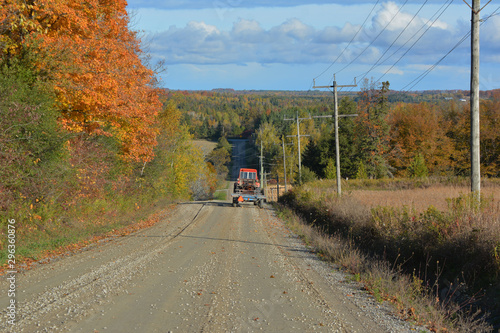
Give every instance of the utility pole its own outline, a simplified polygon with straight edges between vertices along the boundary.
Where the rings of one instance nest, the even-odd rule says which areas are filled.
[[[470,94],[471,124],[471,191],[478,200],[480,199],[480,107],[479,84],[479,74],[480,60],[479,56],[480,50],[480,40],[479,36],[480,28],[480,13],[481,9],[480,4],[480,0],[472,0],[471,29],[471,71]]]
[[[470,129],[471,139],[470,143],[471,147],[471,191],[478,201],[480,199],[480,120],[480,90],[479,86],[480,50],[480,12],[493,0],[489,0],[481,9],[480,0],[472,0],[472,6],[465,0],[463,1],[470,7],[472,12],[471,17],[471,72],[470,87],[471,131]]]
[[[298,140],[298,152],[299,172],[299,182],[302,183],[301,164],[301,151],[300,138],[309,136],[311,135],[300,135],[300,128],[299,124],[300,120],[312,119],[310,118],[312,117],[304,118],[299,118],[298,112],[297,110],[296,118],[294,119],[283,119],[286,121],[291,121],[296,120],[297,134],[296,136]],[[286,136],[289,137],[295,137],[295,135],[290,135],[292,136]]]
[[[261,136],[260,151],[260,175],[262,184],[262,188],[263,188],[267,187],[264,185],[266,184],[264,181],[263,164],[263,146],[262,133],[262,129],[260,132]]]
[[[283,157],[284,175],[285,189],[285,193],[287,193],[288,192],[287,187],[286,167],[285,146],[284,140],[284,136],[282,136],[282,141],[283,153]]]
[[[313,88],[333,88],[334,100],[334,122],[335,132],[336,154],[336,172],[337,192],[338,196],[341,196],[341,179],[340,158],[339,136],[338,134],[338,120],[339,116],[338,114],[337,87],[357,87],[356,78],[354,80],[354,85],[337,85],[335,75],[334,76],[333,86],[316,86],[314,81]],[[357,114],[352,115],[341,115],[344,116],[357,116]]]

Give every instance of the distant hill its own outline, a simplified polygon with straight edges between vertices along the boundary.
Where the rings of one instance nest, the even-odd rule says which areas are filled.
[[[185,94],[198,93],[205,93],[228,94],[239,96],[246,95],[269,96],[276,96],[285,97],[289,96],[310,98],[311,97],[332,97],[332,92],[327,90],[292,91],[286,90],[237,90],[230,88],[218,88],[210,90],[173,90],[165,88],[163,93],[178,92]],[[443,100],[455,100],[459,101],[465,98],[467,101],[470,95],[469,90],[428,90],[405,92],[391,90],[389,93],[389,99],[393,102],[401,101],[402,102],[417,102]],[[500,89],[480,91],[481,98],[489,99],[496,95],[500,95]],[[359,90],[353,91],[339,91],[339,96],[349,96],[356,100]]]

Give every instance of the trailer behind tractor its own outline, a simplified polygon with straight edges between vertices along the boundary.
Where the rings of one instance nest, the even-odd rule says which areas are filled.
[[[238,179],[235,182],[233,188],[232,200],[233,206],[238,206],[242,202],[252,202],[262,208],[262,204],[266,201],[265,195],[258,178],[256,169],[240,168]]]

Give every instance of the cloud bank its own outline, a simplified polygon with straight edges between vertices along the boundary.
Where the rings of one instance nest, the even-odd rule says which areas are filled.
[[[404,60],[413,63],[424,54],[429,61],[441,55],[444,49],[452,47],[461,32],[438,20],[432,26],[428,19],[420,17],[413,18],[413,14],[401,12],[391,21],[399,9],[397,4],[390,2],[384,4],[376,13],[369,24],[360,31],[361,25],[347,22],[342,27],[330,26],[319,29],[304,23],[299,18],[291,18],[271,28],[264,29],[258,21],[239,18],[228,31],[202,22],[191,21],[184,27],[172,26],[167,30],[154,35],[150,48],[155,57],[165,59],[168,64],[194,64],[198,65],[217,64],[244,64],[254,62],[265,64],[296,64],[329,63],[352,41],[348,49],[343,54],[339,62],[346,63],[357,57],[356,62],[363,64],[372,64],[377,61],[382,53],[394,42],[385,58],[392,54],[398,47],[405,46],[399,53],[403,52],[416,41],[427,28],[426,38],[420,40]],[[432,42],[440,39],[440,43]],[[393,59],[397,59],[396,53]]]

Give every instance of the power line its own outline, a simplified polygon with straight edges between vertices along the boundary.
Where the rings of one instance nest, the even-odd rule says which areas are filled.
[[[407,4],[408,0],[406,0],[401,7],[399,7],[397,12],[391,19],[387,24],[371,42],[353,59],[346,65],[340,70],[334,74],[337,74],[341,72],[348,67],[362,55],[380,36],[387,28],[393,21],[400,12],[403,7]]]
[[[334,112],[335,134],[336,156],[336,169],[337,195],[341,197],[341,181],[340,158],[339,135],[338,128],[338,117],[339,119],[338,110],[338,104],[337,87],[349,87],[356,86],[356,79],[353,80],[355,81],[354,85],[337,85],[336,80],[334,74],[333,86],[318,86],[314,85],[314,88],[334,88]],[[357,116],[357,113],[352,115],[341,115],[344,116]],[[318,116],[321,117],[332,117],[330,116]]]
[[[336,64],[336,63],[344,53],[354,40],[361,31],[369,18],[378,4],[380,0],[377,0],[377,1],[373,7],[356,33],[349,42],[347,46],[346,46],[335,60],[320,74],[313,79],[316,79],[321,76],[326,72],[333,66]]]
[[[420,82],[433,70],[450,54],[459,46],[472,35],[470,30],[458,43],[447,53],[440,59],[434,64],[412,81],[401,89],[400,91],[403,92],[407,92],[414,88]],[[499,6],[492,14],[482,20],[481,25],[483,25],[486,21],[492,17],[497,15],[496,13],[500,10]],[[405,88],[412,84],[413,83],[414,83],[409,89],[405,90]]]
[[[420,31],[426,27],[427,28],[410,47],[406,52],[404,52],[402,56],[387,70],[386,70],[384,74],[378,78],[377,83],[398,63],[414,46],[426,33],[442,15],[448,8],[453,2],[455,0],[446,0],[440,8],[429,18],[428,22],[426,22],[415,32],[411,38],[410,38],[402,45],[389,56],[381,62],[381,64],[385,63],[389,59],[393,57],[396,54],[410,42],[414,37],[419,35]],[[432,24],[427,24],[432,21]],[[352,91],[352,89],[349,90]]]
[[[368,71],[363,74],[359,75],[362,76],[360,80],[361,81],[375,68],[380,64],[381,60],[385,55],[394,45],[397,41],[408,28],[424,7],[427,3],[430,0],[425,0],[425,1],[412,18],[407,24],[404,29],[402,29],[398,36],[396,38],[391,44]],[[386,60],[390,58],[390,57],[386,59]]]
[[[450,6],[453,2],[455,0],[451,0],[451,1],[445,3],[442,8],[448,3],[446,7],[441,12],[434,20],[431,24],[427,26],[427,28],[417,39],[401,56],[388,70],[386,70],[384,74],[377,79],[377,81],[379,81],[391,70],[396,66],[399,62],[420,40],[427,32],[436,22],[444,13]],[[437,14],[439,11],[435,13]],[[423,28],[425,25],[421,27]]]

